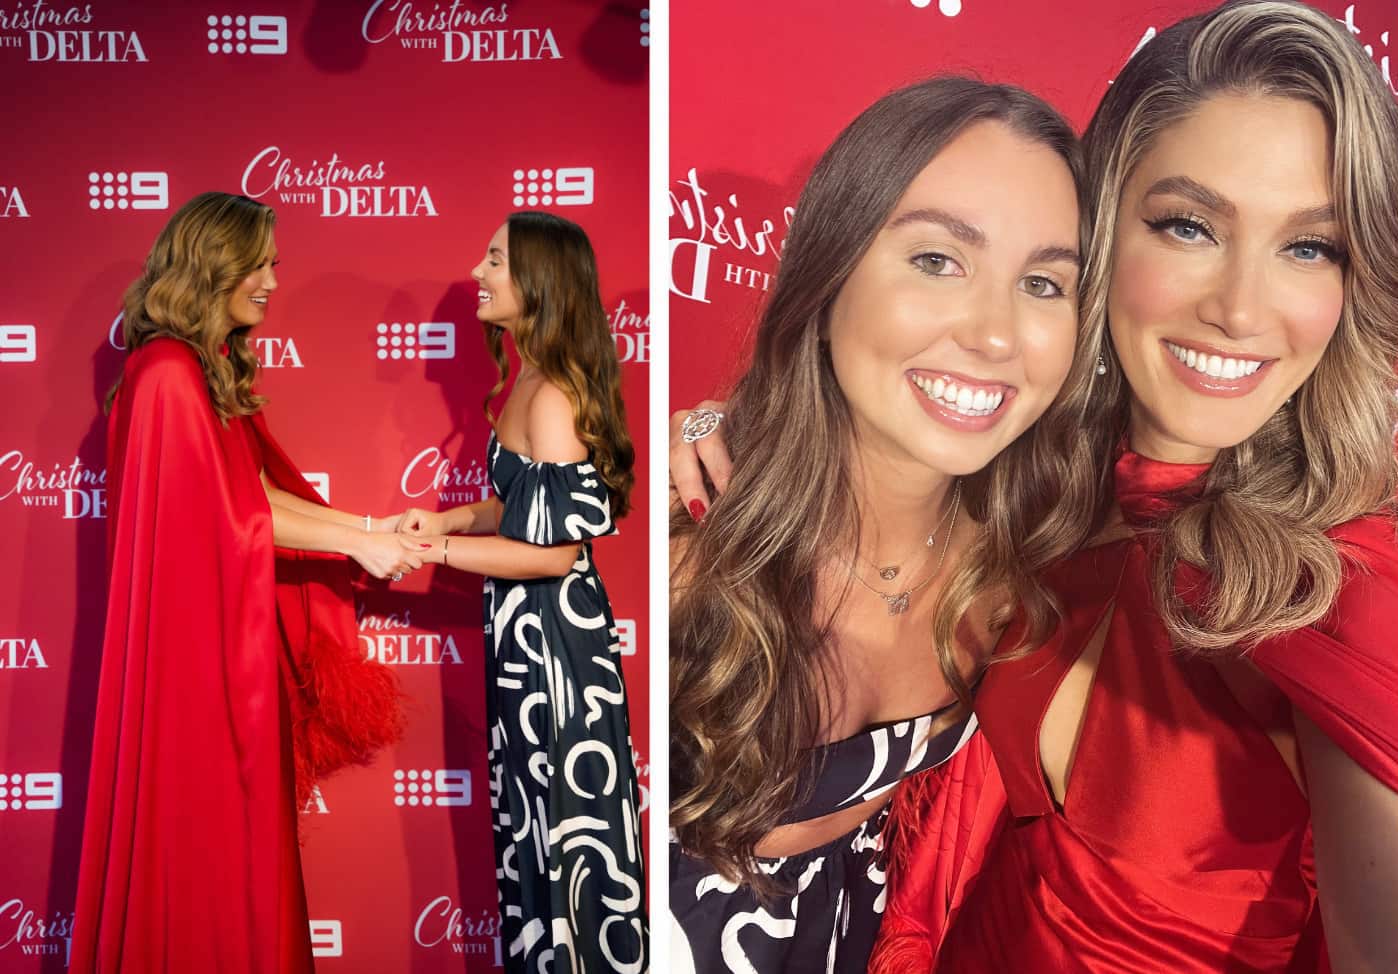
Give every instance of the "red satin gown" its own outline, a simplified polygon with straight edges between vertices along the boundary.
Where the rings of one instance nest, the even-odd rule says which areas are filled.
[[[1245,708],[1211,662],[1172,651],[1149,592],[1150,527],[1207,468],[1159,463],[1127,452],[1115,466],[1117,500],[1137,536],[1080,552],[1049,572],[1048,582],[1063,599],[1066,619],[1047,645],[1026,657],[990,666],[976,697],[983,737],[939,777],[926,779],[894,811],[904,816],[895,889],[871,970],[979,974],[1283,972],[1327,970],[1315,886],[1308,801],[1262,725],[1287,720],[1294,705],[1377,779],[1398,791],[1398,648],[1392,633],[1398,614],[1398,547],[1393,520],[1375,516],[1347,523],[1330,532],[1346,563],[1343,588],[1331,612],[1317,624],[1261,643],[1249,658],[1267,678]],[[1110,612],[1102,655],[1089,695],[1062,808],[1057,807],[1041,770],[1038,728],[1061,680]],[[1185,597],[1204,591],[1205,577],[1191,569],[1179,577]]]
[[[186,974],[302,974],[313,969],[299,853],[297,807],[317,777],[350,762],[363,761],[397,734],[397,689],[388,672],[358,655],[346,561],[274,550],[271,514],[258,471],[282,488],[320,502],[268,433],[260,415],[220,424],[212,409],[197,357],[191,348],[173,339],[157,339],[129,354],[109,423],[109,594],[79,877],[71,970],[85,974]]]

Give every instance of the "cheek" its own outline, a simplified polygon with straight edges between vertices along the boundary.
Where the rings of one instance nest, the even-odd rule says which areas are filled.
[[[1186,277],[1140,245],[1128,245],[1123,246],[1114,265],[1109,285],[1108,312],[1114,336],[1130,337],[1122,331],[1131,332],[1168,322],[1189,306],[1191,289]]]
[[[1343,283],[1337,279],[1298,289],[1285,304],[1287,331],[1293,351],[1303,356],[1318,359],[1336,330],[1343,307]]]
[[[1022,358],[1027,379],[1034,388],[1051,396],[1056,394],[1070,370],[1077,340],[1077,317],[1075,308],[1065,301],[1062,306],[1046,309],[1045,313],[1031,320],[1023,332]]]

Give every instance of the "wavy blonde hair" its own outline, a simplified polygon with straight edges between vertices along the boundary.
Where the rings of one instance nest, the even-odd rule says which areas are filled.
[[[1332,192],[1346,252],[1343,311],[1336,331],[1315,370],[1294,396],[1294,406],[1281,409],[1244,442],[1220,452],[1204,480],[1202,494],[1158,526],[1160,549],[1152,570],[1155,600],[1175,645],[1202,654],[1237,655],[1270,636],[1314,623],[1330,609],[1341,582],[1341,555],[1324,532],[1340,523],[1374,512],[1393,513],[1398,470],[1394,447],[1398,348],[1398,110],[1376,67],[1346,29],[1324,13],[1287,0],[1242,0],[1170,26],[1131,58],[1104,98],[1085,135],[1090,192],[1095,208],[1082,286],[1083,343],[1063,390],[1022,450],[1005,457],[992,479],[986,534],[946,588],[935,626],[940,651],[969,607],[989,585],[1024,593],[1028,630],[1021,649],[1041,643],[1055,621],[1034,571],[1085,544],[1104,524],[1113,506],[1112,462],[1129,425],[1131,394],[1107,337],[1108,301],[1116,220],[1123,188],[1155,139],[1215,94],[1238,93],[1295,98],[1317,107],[1327,119],[1333,143]],[[1173,581],[1181,562],[1208,571],[1212,585],[1202,605],[1191,609],[1178,597]],[[1110,363],[1106,376],[1094,374],[1099,353]],[[943,670],[954,670],[955,659],[943,653]]]
[[[170,337],[185,343],[197,352],[213,408],[222,421],[259,411],[266,399],[253,393],[259,363],[248,341],[250,328],[230,327],[228,311],[229,294],[266,258],[276,218],[273,209],[247,197],[217,192],[199,194],[182,206],[160,232],[145,262],[143,274],[130,285],[124,295],[123,337],[128,354],[155,338]],[[120,385],[119,380],[106,399],[108,411]]]
[[[854,437],[848,405],[834,374],[828,345],[821,336],[831,305],[912,181],[944,147],[975,123],[994,121],[1060,155],[1080,186],[1081,158],[1072,128],[1047,104],[1021,89],[960,78],[940,78],[895,91],[870,106],[841,133],[816,165],[800,196],[773,291],[758,324],[751,364],[731,395],[725,429],[734,463],[730,485],[697,527],[684,513],[672,518],[670,537],[682,554],[672,575],[670,640],[672,824],[685,851],[764,895],[772,882],[755,868],[754,847],[800,801],[799,775],[822,730],[822,701],[832,698],[824,658],[829,642],[828,620],[816,619],[817,576],[835,548],[858,544],[858,521],[847,454]],[[985,474],[967,479],[962,494],[978,507]]]
[[[522,300],[521,318],[513,333],[519,357],[564,391],[573,406],[575,430],[609,492],[611,513],[618,518],[629,510],[629,496],[634,483],[634,450],[629,434],[621,392],[621,370],[608,318],[601,302],[596,258],[587,235],[579,225],[550,213],[523,211],[508,216],[508,269]],[[505,387],[510,365],[504,343],[505,327],[483,322],[486,343],[498,369],[498,380],[483,400],[487,419],[495,425],[490,403]]]

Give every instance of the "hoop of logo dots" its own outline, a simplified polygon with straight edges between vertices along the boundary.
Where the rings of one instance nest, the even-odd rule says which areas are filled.
[[[387,323],[379,322],[377,326],[377,358],[381,360],[390,359],[414,359],[418,356],[417,341],[417,325],[413,323]]]
[[[23,808],[23,774],[13,774],[9,776],[8,780],[12,788],[7,788],[5,775],[0,772],[0,812],[12,807],[18,810]],[[12,791],[14,799],[9,798]]]
[[[434,802],[432,783],[433,772],[429,769],[404,771],[400,769],[395,771],[395,797],[394,802],[396,806],[432,806]]]
[[[128,198],[130,194],[128,174],[124,172],[113,173],[109,171],[100,173],[93,171],[88,174],[90,202],[89,207],[95,210],[101,208],[109,210],[114,208],[124,210],[129,209],[130,203]]]
[[[247,17],[243,15],[234,16],[228,15],[210,15],[207,19],[208,28],[207,37],[209,41],[207,50],[212,54],[218,53],[229,54],[234,53],[243,54],[247,52]]]
[[[554,173],[553,169],[532,169],[526,170],[516,169],[513,173],[514,182],[513,187],[513,205],[552,205],[554,185],[553,183]]]

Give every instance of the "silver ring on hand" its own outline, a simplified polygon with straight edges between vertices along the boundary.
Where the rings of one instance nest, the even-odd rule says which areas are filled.
[[[403,576],[403,572],[397,572],[392,575],[391,580],[396,582],[402,580]]]
[[[720,422],[724,417],[724,413],[705,407],[700,407],[690,412],[684,420],[681,428],[682,440],[687,443],[693,443],[712,434],[718,427]]]

